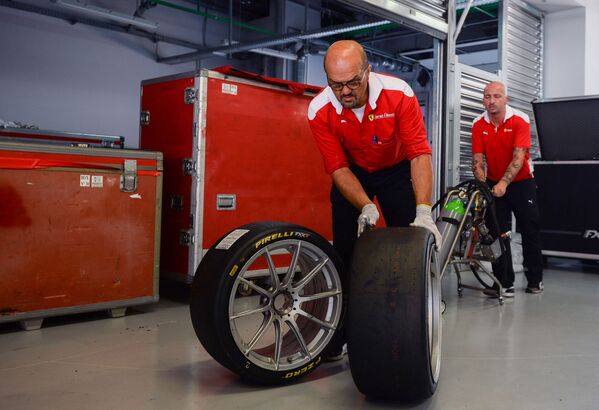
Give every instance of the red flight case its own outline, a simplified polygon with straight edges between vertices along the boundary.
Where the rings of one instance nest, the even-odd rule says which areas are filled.
[[[162,153],[135,150],[75,147],[0,141],[0,322],[20,321],[24,328],[39,328],[44,317],[106,309],[114,316],[123,315],[127,306],[158,301],[158,283],[160,220],[162,197]]]
[[[165,153],[161,272],[163,276],[190,283],[203,254],[226,232],[245,223],[270,220],[296,223],[312,229],[330,240],[332,236],[329,194],[331,179],[324,171],[322,159],[311,134],[307,118],[307,111],[310,100],[320,88],[234,71],[225,73],[207,70],[143,81],[141,85],[141,114],[140,147]]]

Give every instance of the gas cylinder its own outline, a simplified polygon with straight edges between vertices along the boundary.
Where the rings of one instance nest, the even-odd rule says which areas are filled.
[[[438,260],[442,267],[450,254],[455,237],[458,233],[458,228],[465,214],[465,210],[464,205],[461,199],[456,198],[447,202],[442,209],[436,223],[438,229],[442,236],[442,245],[438,255]]]

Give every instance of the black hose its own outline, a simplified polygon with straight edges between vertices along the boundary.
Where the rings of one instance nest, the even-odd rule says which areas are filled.
[[[479,189],[483,196],[487,202],[487,208],[491,213],[491,221],[494,226],[494,231],[498,233],[499,244],[503,255],[507,255],[506,239],[502,237],[501,229],[497,217],[495,207],[495,199],[489,187],[486,182],[483,182],[476,179],[470,179],[472,180],[467,180],[460,183],[454,187],[450,187],[448,191],[461,188],[466,187],[467,192],[471,192],[474,189]],[[433,210],[446,199],[446,194],[433,205],[432,210]],[[507,263],[503,263],[503,277],[506,277]]]

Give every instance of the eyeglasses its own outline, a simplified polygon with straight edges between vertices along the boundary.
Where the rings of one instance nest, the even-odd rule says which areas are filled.
[[[332,90],[337,91],[341,91],[344,87],[348,87],[350,90],[354,90],[358,88],[361,84],[364,78],[364,74],[366,73],[366,69],[364,69],[360,75],[359,73],[359,78],[355,78],[349,81],[345,82],[338,82],[328,81],[328,85],[330,86]]]

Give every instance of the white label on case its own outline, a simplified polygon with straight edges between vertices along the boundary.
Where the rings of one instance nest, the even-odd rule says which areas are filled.
[[[96,175],[95,176],[91,176],[91,187],[96,188],[102,188],[103,186],[103,176],[99,175],[100,176]]]
[[[80,187],[90,187],[90,175],[80,175]]]
[[[222,249],[227,250],[240,238],[248,232],[249,232],[249,230],[243,229],[236,229],[228,234],[225,238],[223,238],[215,248],[218,249]]]
[[[226,94],[237,95],[237,91],[238,87],[236,84],[233,84],[223,83],[221,89],[223,94]]]

